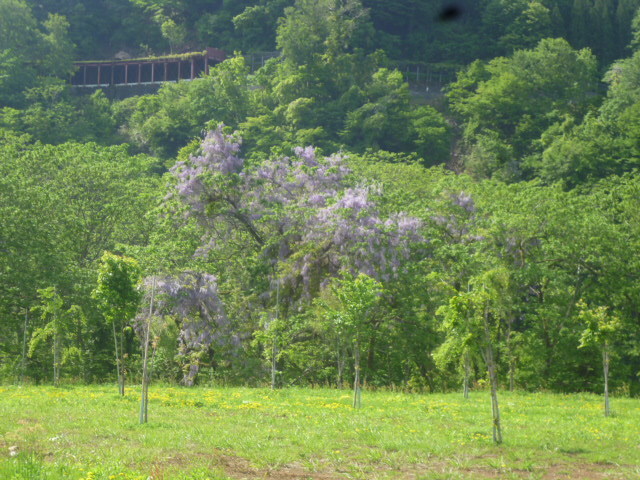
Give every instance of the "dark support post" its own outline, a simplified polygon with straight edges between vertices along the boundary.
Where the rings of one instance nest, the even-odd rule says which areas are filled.
[[[178,60],[177,65],[178,65],[178,69],[177,80],[179,82],[181,78],[181,62],[182,61]]]
[[[125,64],[125,77],[124,81],[125,85],[128,84],[128,64]]]
[[[138,76],[137,83],[140,84],[141,82],[142,64],[140,63],[138,63]]]
[[[101,69],[100,65],[98,65],[97,82],[98,86],[102,85],[101,84]]]
[[[151,63],[151,83],[154,83],[155,81],[155,64],[153,63]]]
[[[86,65],[84,66],[83,67],[83,86],[86,86],[87,82],[87,69]]]
[[[164,69],[163,81],[166,82],[168,77],[168,65],[165,61],[163,65]]]
[[[195,77],[195,62],[193,58],[191,60],[191,67],[190,78],[192,81]]]

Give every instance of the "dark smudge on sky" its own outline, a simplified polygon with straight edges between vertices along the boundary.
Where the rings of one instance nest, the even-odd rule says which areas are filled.
[[[438,19],[443,22],[447,22],[456,20],[460,18],[463,14],[463,10],[457,3],[451,3],[444,6],[441,10],[438,16]]]

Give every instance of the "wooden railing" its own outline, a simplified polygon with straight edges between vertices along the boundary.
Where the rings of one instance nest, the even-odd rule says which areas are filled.
[[[144,85],[195,79],[202,73],[208,73],[210,67],[225,60],[225,52],[214,48],[207,48],[206,51],[178,55],[122,60],[75,62],[77,70],[71,79],[71,84],[76,87],[96,88],[123,85]]]

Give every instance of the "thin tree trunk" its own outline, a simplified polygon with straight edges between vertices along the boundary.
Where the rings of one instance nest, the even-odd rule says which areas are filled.
[[[277,279],[276,292],[276,301],[275,324],[275,330],[271,333],[273,334],[272,341],[272,347],[271,370],[271,389],[274,390],[276,389],[277,377],[277,348],[278,350],[277,341],[277,332],[279,327],[278,323],[279,315],[279,300],[280,302],[279,293],[280,283]]]
[[[123,397],[125,394],[126,371],[125,364],[125,359],[126,357],[124,351],[124,332],[122,332],[120,336],[120,350],[121,360],[120,364],[121,368],[121,372],[120,376],[121,380],[121,391],[120,393]]]
[[[489,313],[485,308],[484,317],[485,341],[486,341],[485,354],[485,359],[487,366],[490,379],[493,423],[493,442],[497,444],[502,444],[502,437],[500,416],[497,391],[498,387],[497,373],[492,343],[488,317]]]
[[[140,424],[147,423],[148,413],[148,387],[149,383],[148,364],[148,353],[150,330],[150,325],[153,312],[153,307],[155,291],[155,276],[153,281],[149,312],[146,324],[146,328],[144,344],[143,365],[141,397],[141,404],[139,420]]]
[[[500,415],[497,392],[498,387],[497,382],[496,366],[494,365],[493,354],[491,347],[488,347],[488,355],[491,359],[489,363],[489,371],[491,387],[492,408],[493,422],[493,441],[497,444],[501,444],[502,442],[501,422]]]
[[[356,340],[355,344],[354,359],[355,374],[354,385],[354,389],[353,408],[361,408],[361,398],[360,375],[360,359],[359,342]]]
[[[85,347],[82,325],[82,318],[79,314],[77,317],[76,330],[76,345],[78,346],[80,353],[81,371],[81,375],[85,383],[89,383],[87,364],[87,358]]]
[[[20,384],[24,384],[24,378],[26,374],[26,366],[27,344],[28,320],[28,315],[29,309],[28,311],[28,307],[25,312],[25,318],[23,334],[22,357],[21,365]]]
[[[512,338],[513,334],[512,326],[513,324],[513,318],[510,318],[508,322],[509,326],[506,341],[509,360],[509,390],[514,392],[515,386],[515,371],[516,363]]]
[[[515,381],[514,377],[515,371],[515,363],[512,359],[510,362],[509,375],[509,389],[510,391],[514,391],[515,387]]]
[[[123,384],[121,378],[121,370],[120,365],[121,363],[118,348],[118,341],[116,333],[115,320],[112,324],[114,340],[115,353],[116,357],[116,361],[117,377],[118,387],[120,395],[124,395],[123,388]]]
[[[368,372],[373,372],[375,364],[375,354],[376,336],[374,332],[370,338],[368,347],[367,360],[366,368]]]
[[[344,379],[345,355],[339,338],[337,338],[336,343],[337,367],[337,385],[339,389],[343,389]]]
[[[470,374],[471,366],[470,355],[467,350],[464,355],[464,370],[463,393],[463,397],[467,400],[469,397],[469,386]]]
[[[54,352],[54,363],[53,367],[54,379],[54,386],[57,387],[59,386],[60,370],[60,335],[58,331],[54,329],[54,338],[53,342],[54,344],[53,348]]]
[[[277,343],[275,337],[272,339],[272,343],[271,374],[271,389],[274,390],[276,389],[277,377]]]
[[[606,417],[610,416],[609,390],[608,385],[608,381],[609,367],[610,361],[608,349],[608,345],[605,343],[603,350],[603,362],[604,384],[605,407],[605,411],[604,413]]]

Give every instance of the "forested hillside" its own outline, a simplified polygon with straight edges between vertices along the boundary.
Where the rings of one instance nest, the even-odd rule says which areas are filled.
[[[608,371],[610,390],[628,394],[640,393],[640,91],[640,0],[66,0],[0,0],[0,381],[67,382],[141,381],[143,345],[148,343],[152,378],[189,385],[208,382],[249,385],[344,385],[359,376],[367,385],[438,391],[491,382],[513,389],[601,392]],[[207,46],[226,50],[227,59],[193,81],[165,82],[156,93],[117,100],[99,89],[89,94],[69,85],[76,61],[113,59],[117,54],[140,58],[203,51]],[[271,58],[258,68],[248,59],[267,52]],[[453,80],[442,87],[434,76]]]

